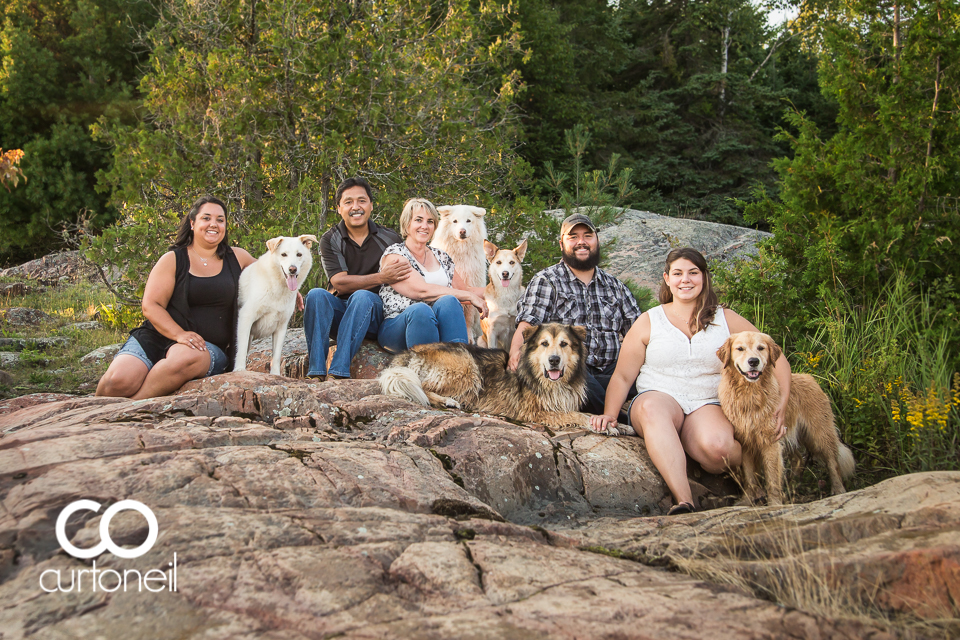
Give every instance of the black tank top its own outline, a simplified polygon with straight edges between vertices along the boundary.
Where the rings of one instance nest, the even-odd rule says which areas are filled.
[[[225,264],[218,275],[209,277],[200,277],[189,273],[188,300],[192,324],[203,338],[224,350],[230,345],[235,328],[232,324],[232,310],[237,297],[237,287]]]

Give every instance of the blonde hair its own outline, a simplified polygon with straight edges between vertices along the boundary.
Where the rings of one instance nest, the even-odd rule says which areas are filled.
[[[405,203],[399,221],[400,233],[402,238],[406,238],[408,234],[407,230],[416,211],[426,210],[435,222],[435,225],[439,225],[439,214],[435,206],[428,200],[421,198],[410,198]]]

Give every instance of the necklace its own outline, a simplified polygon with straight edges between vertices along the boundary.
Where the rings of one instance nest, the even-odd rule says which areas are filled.
[[[427,251],[429,249],[425,248],[423,253],[423,257],[421,258],[414,253],[413,249],[408,246],[407,247],[411,254],[420,264],[425,266]]]
[[[191,250],[194,254],[201,262],[204,267],[208,266],[208,264],[207,260],[200,256],[200,255],[197,251],[193,250]]]

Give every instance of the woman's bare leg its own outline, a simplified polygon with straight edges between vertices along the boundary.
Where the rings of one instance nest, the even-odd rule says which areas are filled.
[[[680,431],[680,439],[687,454],[701,465],[707,473],[720,474],[741,464],[741,446],[734,438],[734,428],[718,405],[706,405],[687,415]]]
[[[174,344],[168,350],[165,358],[156,363],[147,375],[142,385],[133,398],[138,399],[157,397],[168,395],[190,380],[203,376],[209,369],[211,357],[209,351],[193,349],[180,344]]]
[[[131,398],[141,388],[148,373],[147,365],[141,360],[135,356],[124,353],[117,356],[112,362],[98,383],[95,395],[101,396]]]
[[[661,392],[649,391],[641,395],[632,406],[630,417],[635,430],[644,440],[647,451],[653,463],[663,478],[676,501],[692,503],[693,498],[686,472],[686,457],[679,433],[684,421],[684,416],[678,403],[670,396]]]

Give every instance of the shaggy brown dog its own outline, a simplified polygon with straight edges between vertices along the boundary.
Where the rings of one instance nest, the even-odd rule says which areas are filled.
[[[421,344],[395,356],[379,378],[383,393],[423,405],[454,408],[502,415],[521,422],[536,422],[555,428],[573,427],[590,428],[590,416],[578,411],[586,396],[584,340],[586,336],[585,327],[547,324],[525,330],[520,362],[515,372],[507,368],[509,353],[500,349],[487,349],[456,343]]]
[[[721,408],[734,427],[735,438],[743,447],[742,467],[745,478],[747,499],[754,501],[757,496],[756,471],[761,466],[764,473],[768,504],[777,505],[782,504],[783,462],[783,448],[798,455],[800,442],[813,455],[826,463],[833,495],[845,492],[842,479],[853,475],[855,464],[851,451],[840,442],[829,399],[811,375],[793,373],[785,419],[786,435],[777,442],[775,412],[781,398],[778,382],[772,370],[782,351],[766,333],[742,332],[730,336],[717,353],[724,367],[719,389]]]

